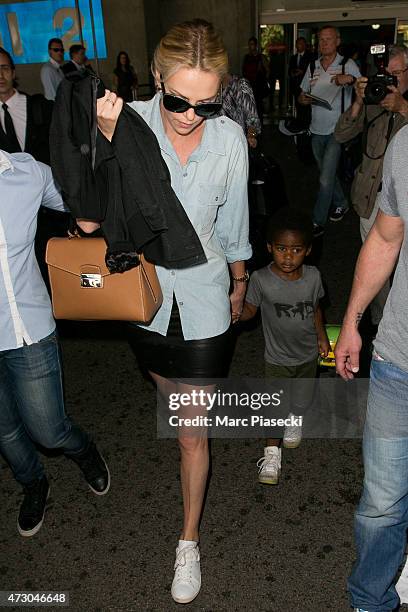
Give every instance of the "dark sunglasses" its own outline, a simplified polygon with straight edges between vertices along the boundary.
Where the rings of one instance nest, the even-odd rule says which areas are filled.
[[[51,48],[52,51],[57,52],[64,52],[64,48]]]
[[[166,110],[176,113],[183,113],[187,111],[191,108],[193,109],[196,115],[204,118],[208,118],[214,116],[220,112],[222,107],[222,85],[217,96],[217,101],[192,105],[184,99],[170,93],[166,93],[164,83],[165,82],[161,81],[163,96],[163,105]]]

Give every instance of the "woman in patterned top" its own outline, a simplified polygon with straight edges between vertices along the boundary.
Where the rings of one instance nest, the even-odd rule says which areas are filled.
[[[223,82],[224,89],[222,110],[220,114],[228,116],[242,127],[247,138],[250,147],[255,148],[257,145],[257,137],[261,132],[261,123],[258,114],[255,99],[252,88],[247,79],[235,75],[227,74]]]

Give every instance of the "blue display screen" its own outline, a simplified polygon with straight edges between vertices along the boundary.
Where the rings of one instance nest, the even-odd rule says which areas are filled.
[[[10,52],[16,64],[41,63],[48,61],[48,40],[54,37],[61,38],[66,50],[65,59],[69,59],[67,51],[72,44],[81,43],[78,12],[75,6],[75,0],[41,0],[32,2],[0,4],[0,45]],[[86,49],[86,54],[89,59],[107,57],[105,36],[101,0],[79,0],[79,11],[81,18],[83,42]],[[96,51],[93,42],[91,14],[92,9],[95,32]]]

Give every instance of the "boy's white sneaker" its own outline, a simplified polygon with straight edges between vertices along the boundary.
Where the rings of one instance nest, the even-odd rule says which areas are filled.
[[[289,448],[293,449],[296,448],[300,445],[302,438],[302,426],[292,425],[294,426],[286,426],[284,430],[283,443],[284,448]],[[293,417],[294,419],[298,418],[290,412],[287,418]]]
[[[281,448],[275,446],[264,447],[264,456],[258,460],[257,465],[259,469],[258,476],[259,482],[263,484],[278,484],[278,482],[281,470]]]
[[[186,604],[194,600],[200,591],[201,585],[200,555],[197,541],[179,540],[178,546],[176,550],[176,558],[174,567],[175,573],[171,589],[172,596],[175,602]]]

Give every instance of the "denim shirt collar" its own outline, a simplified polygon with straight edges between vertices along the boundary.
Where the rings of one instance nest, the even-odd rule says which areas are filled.
[[[202,140],[200,144],[190,157],[190,161],[198,161],[204,158],[209,151],[219,155],[226,155],[224,142],[222,140],[219,128],[218,129],[216,119],[206,119]],[[157,138],[161,150],[174,157],[175,151],[166,134],[164,128],[160,110],[161,94],[157,93],[152,101],[152,109],[150,126]]]

